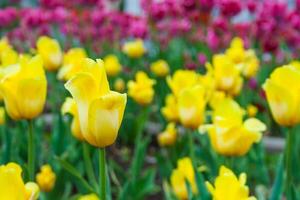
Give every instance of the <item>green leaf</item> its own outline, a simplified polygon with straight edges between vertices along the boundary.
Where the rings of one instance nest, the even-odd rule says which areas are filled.
[[[96,193],[95,191],[82,176],[71,164],[64,160],[59,157],[55,157],[55,159],[59,162],[62,167],[72,175],[78,179],[82,185],[84,187],[90,192]]]
[[[284,162],[283,155],[281,155],[279,160],[278,162],[278,166],[276,172],[276,176],[275,181],[272,187],[272,190],[271,195],[269,200],[279,200],[281,196],[282,192],[282,189],[284,181]]]

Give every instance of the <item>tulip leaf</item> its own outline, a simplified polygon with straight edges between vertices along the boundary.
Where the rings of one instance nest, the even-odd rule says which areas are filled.
[[[278,162],[276,173],[275,181],[272,187],[272,190],[271,195],[269,200],[279,200],[282,192],[282,189],[284,181],[283,182],[284,176],[284,160],[282,154]]]
[[[95,191],[82,176],[71,164],[64,160],[59,157],[55,157],[55,159],[59,162],[62,167],[72,175],[79,180],[83,187],[84,186],[89,192],[93,192],[96,193]]]
[[[210,196],[208,192],[206,187],[204,178],[203,177],[202,173],[196,170],[196,174],[195,172],[196,177],[196,181],[199,193],[201,194],[201,200],[209,200],[210,198]]]

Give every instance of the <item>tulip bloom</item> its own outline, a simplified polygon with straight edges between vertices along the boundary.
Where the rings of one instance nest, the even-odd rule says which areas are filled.
[[[77,107],[75,100],[73,98],[67,97],[65,101],[62,106],[61,110],[63,114],[69,113],[70,114],[74,117],[73,118],[71,126],[71,131],[74,137],[81,141],[85,140],[84,139],[83,135],[82,135],[80,127],[79,118]]]
[[[194,86],[195,85],[199,83],[199,76],[195,71],[185,70],[177,70],[173,75],[172,77],[170,76],[167,77],[167,83],[175,96],[177,97],[183,89]]]
[[[84,138],[87,142],[94,146],[102,148],[110,145],[114,143],[116,139],[123,117],[127,99],[126,94],[121,94],[110,90],[102,59],[98,59],[96,63],[93,59],[85,59],[84,69],[79,73],[78,73],[65,84],[66,89],[70,92],[74,99],[78,108],[79,120],[81,131]]]
[[[253,143],[256,143],[260,141],[262,136],[262,132],[266,130],[266,126],[262,122],[255,118],[251,118],[247,119],[243,122],[244,111],[233,99],[227,98],[220,102],[214,107],[213,116],[213,124],[200,127],[200,133],[203,129],[208,131],[208,132],[212,146],[217,152],[223,155],[232,156],[240,156],[244,155],[248,152],[251,147]]]
[[[104,65],[106,72],[108,76],[115,76],[120,73],[121,69],[122,71],[122,66],[119,61],[117,56],[111,54],[104,57],[103,62],[104,60]]]
[[[217,89],[225,92],[231,95],[235,95],[239,94],[243,84],[243,80],[241,76],[240,75],[240,70],[237,65],[235,65],[229,57],[223,54],[213,55],[213,70],[216,86]]]
[[[58,69],[60,67],[62,60],[63,55],[59,44],[57,40],[50,38],[46,36],[42,36],[37,40],[37,44],[36,45],[38,54],[40,54],[43,60],[45,69],[49,70],[50,71],[54,71]]]
[[[205,118],[205,109],[206,105],[205,94],[205,90],[202,86],[198,85],[196,85],[196,86],[184,89],[180,94],[178,97],[178,104],[179,118],[182,125],[188,128],[196,129],[197,128],[204,122]]]
[[[11,48],[7,49],[1,52],[0,55],[1,67],[5,67],[10,65],[18,63],[19,57],[18,53],[14,50],[14,49]]]
[[[139,58],[145,54],[146,50],[144,46],[143,40],[139,39],[138,39],[134,41],[127,42],[123,45],[122,50],[128,57],[133,58]]]
[[[39,186],[42,191],[48,192],[52,190],[55,184],[56,179],[56,175],[55,174],[52,170],[51,166],[49,165],[44,165],[41,167],[41,171],[36,175],[36,180]]]
[[[153,99],[154,93],[153,85],[156,83],[155,80],[149,78],[145,72],[140,71],[136,73],[135,77],[136,81],[130,80],[127,85],[128,87],[128,92],[129,96],[133,98],[135,101],[141,105],[147,105],[151,103]]]
[[[161,107],[161,112],[166,119],[166,120],[175,122],[179,121],[179,115],[178,111],[177,100],[173,94],[169,94],[166,96],[165,103],[166,104],[162,109]]]
[[[6,165],[1,165],[0,168],[0,189],[1,199],[6,200],[35,200],[37,199],[39,194],[39,190],[38,186],[34,183],[33,182],[29,182],[25,184],[24,183],[21,176],[22,170],[20,166],[15,163],[9,163]]]
[[[164,77],[169,74],[169,70],[170,71],[168,63],[164,60],[160,60],[153,62],[150,66],[151,72],[155,74],[156,76],[160,77]]]
[[[273,117],[278,124],[285,126],[294,126],[300,122],[300,94],[299,96],[300,87],[298,83],[300,79],[300,69],[296,64],[291,63],[291,64],[280,67],[275,69],[272,73],[269,79],[267,79],[263,86],[263,88],[266,93],[267,100],[271,110]]]
[[[0,107],[0,125],[3,125],[5,122],[5,108],[4,107]]]
[[[176,195],[178,199],[188,199],[188,192],[186,184],[186,181],[190,184],[193,194],[197,194],[198,192],[195,178],[195,174],[192,163],[191,159],[188,157],[186,157],[179,160],[178,160],[177,164],[177,168],[172,171],[171,178],[171,185],[175,194]]]
[[[246,178],[247,178],[245,173],[240,174],[239,178],[237,178],[233,172],[229,169],[222,165],[219,172],[219,176],[215,179],[215,188],[211,183],[207,182],[206,181],[206,185],[209,191],[212,195],[214,200],[226,199],[227,200],[256,200],[256,198],[252,196],[249,196],[249,189],[247,185],[246,184]]]
[[[59,80],[63,80],[66,81],[70,79],[73,76],[84,68],[83,66],[84,64],[84,59],[88,57],[87,56],[85,50],[82,48],[72,48],[65,53],[63,59],[63,64],[61,68],[59,70],[57,76]]]
[[[0,82],[0,91],[1,95],[4,99],[6,109],[9,116],[15,120],[24,119],[32,119],[39,115],[43,110],[46,98],[47,88],[47,82],[43,66],[43,62],[40,56],[36,56],[30,59],[23,57],[20,58],[20,63],[16,65],[9,66],[3,73],[3,77]]]
[[[90,194],[86,195],[80,196],[79,200],[99,200],[99,199],[96,194]]]
[[[114,82],[114,90],[116,90],[118,92],[124,92],[126,86],[125,81],[121,78],[117,78]]]
[[[177,132],[176,128],[175,123],[169,123],[167,126],[166,130],[159,134],[158,137],[158,142],[160,146],[169,146],[175,143],[176,142]]]

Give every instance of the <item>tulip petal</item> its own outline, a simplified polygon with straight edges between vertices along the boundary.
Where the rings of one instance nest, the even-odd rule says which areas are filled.
[[[77,105],[81,130],[84,136],[85,136],[89,134],[88,125],[88,112],[90,103],[94,100],[99,96],[99,87],[98,83],[91,74],[82,72],[83,73],[79,73],[65,84],[65,88],[70,92],[74,99]]]
[[[38,115],[43,111],[44,105],[46,100],[47,86],[46,80],[40,79],[24,79],[19,82],[19,84],[17,89],[18,99],[19,97],[18,104],[18,108],[23,112],[21,113],[23,118],[30,119],[34,118]]]
[[[116,92],[110,92],[109,94],[102,96],[98,99],[94,100],[90,105],[88,118],[89,122],[89,130],[90,134],[84,136],[90,143],[98,147],[103,147],[113,144],[117,136],[118,132],[120,126],[122,121],[126,103],[127,98],[125,94],[120,94]]]

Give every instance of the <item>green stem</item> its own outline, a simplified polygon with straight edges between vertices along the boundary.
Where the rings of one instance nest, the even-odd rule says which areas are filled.
[[[106,171],[105,154],[105,148],[100,148],[99,151],[99,173],[100,189],[100,194],[101,200],[106,200]]]
[[[29,120],[28,123],[29,132],[28,139],[28,169],[29,179],[30,181],[34,181],[35,163],[34,159],[35,159],[34,141],[33,127],[33,123],[32,120]]]
[[[83,145],[83,154],[85,166],[86,172],[87,170],[87,175],[90,182],[94,187],[97,187],[97,183],[93,168],[92,161],[90,155],[90,149],[87,143],[84,142]]]
[[[196,159],[195,155],[195,151],[193,137],[193,131],[190,131],[186,134],[188,134],[189,146],[190,151],[189,154],[190,152],[190,157],[194,163],[196,160],[194,159]]]
[[[292,186],[292,158],[291,160],[292,153],[293,137],[294,133],[293,135],[292,129],[289,129],[288,133],[287,134],[285,156],[285,160],[286,166],[285,164],[286,176],[286,192],[289,193],[290,189]]]

